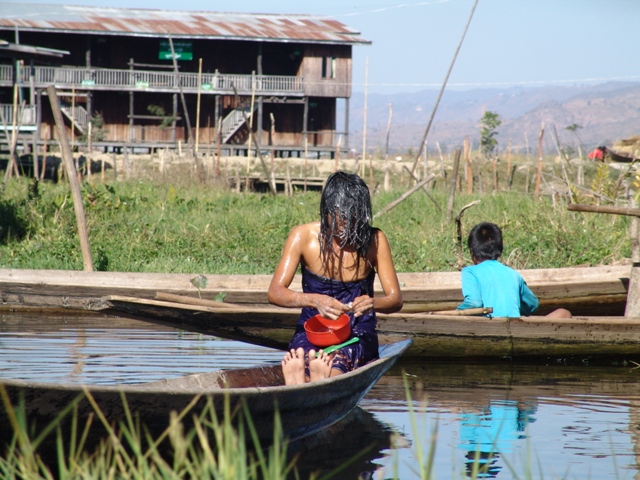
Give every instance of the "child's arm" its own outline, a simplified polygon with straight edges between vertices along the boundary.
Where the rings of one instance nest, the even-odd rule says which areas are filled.
[[[521,288],[521,306],[520,310],[522,316],[528,316],[532,314],[536,311],[539,306],[539,301],[535,294],[531,290],[524,281],[522,281]]]
[[[484,307],[482,297],[477,278],[467,269],[463,269],[461,273],[462,287],[462,291],[464,299],[462,303],[457,308],[459,310]]]

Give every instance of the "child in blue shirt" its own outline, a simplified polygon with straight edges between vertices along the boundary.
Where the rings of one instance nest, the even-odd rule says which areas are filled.
[[[539,301],[518,272],[498,261],[503,251],[502,233],[500,228],[492,223],[485,222],[474,226],[469,235],[468,244],[474,265],[462,269],[462,292],[465,300],[457,308],[461,310],[472,308],[493,307],[492,316],[517,318],[523,316],[528,316],[535,312],[539,305]],[[564,318],[570,318],[571,314],[568,310],[558,309],[548,314],[549,317]]]

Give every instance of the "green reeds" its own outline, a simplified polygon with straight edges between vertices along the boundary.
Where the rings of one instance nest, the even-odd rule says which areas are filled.
[[[232,407],[227,397],[222,414],[217,412],[210,397],[205,399],[204,407],[196,413],[193,408],[202,400],[198,395],[182,412],[172,412],[166,428],[155,438],[129,409],[123,393],[122,399],[125,412],[124,419],[115,424],[107,419],[88,390],[63,410],[39,433],[31,431],[26,419],[24,402],[12,405],[5,389],[0,384],[0,392],[6,415],[13,431],[13,438],[3,446],[6,450],[0,458],[0,476],[3,480],[26,479],[110,479],[122,478],[145,479],[182,479],[187,478],[231,480],[284,479],[295,473],[295,464],[287,461],[287,442],[276,416],[273,443],[266,448],[262,447],[246,406],[238,405]],[[84,395],[94,411],[83,419],[85,423],[81,425],[77,405]],[[97,444],[90,444],[89,439],[100,426]],[[188,419],[191,428],[187,429],[184,421]]]

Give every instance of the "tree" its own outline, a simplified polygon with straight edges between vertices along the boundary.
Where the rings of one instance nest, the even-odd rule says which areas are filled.
[[[571,132],[575,135],[579,142],[579,145],[585,150],[587,149],[586,148],[577,132],[578,130],[579,129],[584,128],[581,125],[574,123],[564,128],[566,130]]]
[[[498,143],[495,137],[498,133],[496,129],[502,122],[498,114],[491,111],[486,111],[481,119],[480,142],[481,151],[488,157],[493,154]]]

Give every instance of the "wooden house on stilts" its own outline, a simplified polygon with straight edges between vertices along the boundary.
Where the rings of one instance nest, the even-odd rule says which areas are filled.
[[[306,150],[310,156],[334,156],[337,147],[348,150],[348,121],[351,90],[353,45],[370,43],[344,24],[323,16],[225,13],[18,3],[0,3],[0,105],[4,119],[0,129],[19,128],[21,144],[43,148],[54,143],[57,134],[45,88],[55,84],[69,134],[77,148],[86,145],[90,135],[92,148],[108,152],[120,152],[124,148],[145,152],[197,143],[200,148],[221,148],[223,155],[247,155],[251,128],[260,148],[274,151],[277,156],[300,156]],[[19,51],[27,47],[42,54],[24,55]],[[3,47],[12,49],[11,55],[2,55]],[[1,136],[4,151],[8,136]],[[338,117],[338,111],[344,111],[344,119]],[[17,123],[14,112],[21,113]]]

